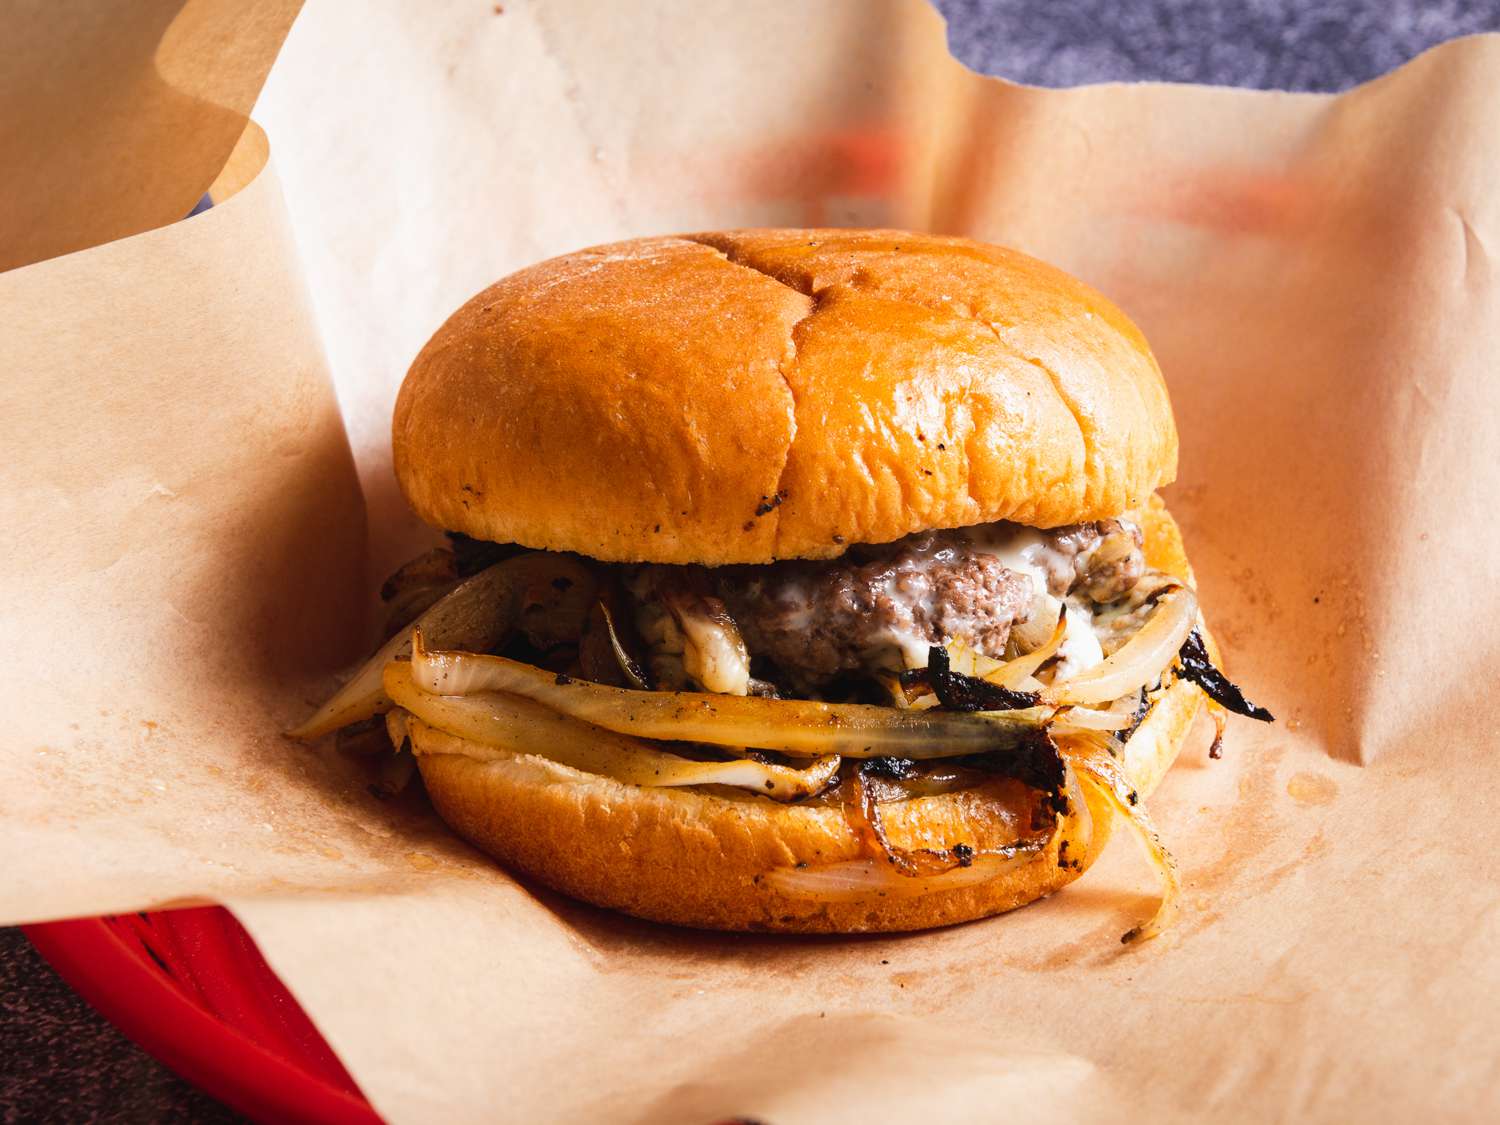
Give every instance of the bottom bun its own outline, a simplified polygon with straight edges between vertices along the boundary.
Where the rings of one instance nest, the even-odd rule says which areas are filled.
[[[1010,910],[1055,892],[1088,869],[1109,838],[1113,812],[1090,791],[1086,800],[1075,786],[1068,814],[1045,848],[1011,862],[985,861],[933,879],[907,880],[874,860],[835,890],[792,885],[829,864],[853,864],[866,859],[837,805],[790,805],[734,791],[637,787],[576,770],[536,755],[514,753],[466,741],[414,721],[410,726],[413,747],[429,795],[442,818],[462,836],[512,869],[568,895],[647,919],[709,929],[833,933],[915,930],[963,922]],[[980,854],[1012,843],[1029,829],[1028,795],[1017,783],[997,783],[979,789],[884,803],[882,820],[894,846],[944,849],[963,842]],[[1127,744],[1126,768],[1142,793],[1149,792],[1172,765],[1204,699],[1195,685],[1179,680],[1163,692]],[[1175,524],[1156,499],[1142,516],[1150,565],[1190,578]]]

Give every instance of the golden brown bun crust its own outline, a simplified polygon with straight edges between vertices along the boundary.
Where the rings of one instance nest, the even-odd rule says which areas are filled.
[[[1008,519],[1043,527],[1108,516],[1133,508],[1176,474],[1177,437],[1162,377],[1142,335],[1114,305],[1078,280],[1019,252],[961,239],[887,231],[757,230],[638,240],[585,250],[538,264],[496,283],[457,311],[416,358],[399,395],[392,428],[396,473],[412,508],[434,525],[490,540],[582,553],[603,560],[722,564],[838,555],[847,543],[889,541],[914,531]]]
[[[1094,801],[1079,809],[1043,854],[984,883],[907,898],[871,896],[849,902],[821,902],[786,895],[765,883],[765,872],[799,863],[824,864],[861,857],[838,808],[780,804],[758,797],[731,800],[699,790],[632,787],[560,766],[540,757],[494,751],[415,725],[413,735],[423,779],[439,814],[460,834],[510,867],[575,898],[654,920],[704,928],[801,932],[864,932],[920,929],[966,921],[1015,908],[1060,889],[1090,865],[1109,837],[1112,812]],[[886,805],[885,823],[896,844],[909,847],[946,847],[962,841],[979,849],[1015,838],[1014,814],[971,791]],[[1203,701],[1198,688],[1181,680],[1163,693],[1127,745],[1127,767],[1138,789],[1149,794],[1174,760]],[[1147,536],[1147,561],[1158,568],[1190,578],[1177,528],[1155,496],[1141,517]],[[1058,867],[1058,841],[1071,834],[1081,868]]]

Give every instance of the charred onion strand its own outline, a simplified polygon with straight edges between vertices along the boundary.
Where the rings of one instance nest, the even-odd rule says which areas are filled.
[[[411,663],[414,682],[427,692],[446,696],[496,691],[522,696],[598,727],[642,738],[772,750],[795,756],[843,755],[860,758],[894,756],[922,759],[990,753],[993,758],[1023,746],[1054,714],[1048,707],[979,715],[897,710],[889,707],[686,692],[644,692],[610,687],[554,674],[503,657],[428,650],[418,636]]]
[[[1250,702],[1239,688],[1230,681],[1210,660],[1200,633],[1194,628],[1181,645],[1178,657],[1182,677],[1198,685],[1212,700],[1228,710],[1259,721],[1271,722],[1275,719],[1269,711]]]
[[[483,650],[494,646],[508,635],[519,618],[526,589],[541,579],[591,585],[592,579],[584,565],[564,556],[536,552],[518,556],[492,566],[461,583],[417,618],[413,623],[393,636],[357,670],[347,683],[305,722],[288,732],[291,737],[310,740],[388,710],[391,702],[382,689],[382,673],[388,663],[409,653],[413,635],[419,630],[433,642],[458,648]]]
[[[927,667],[923,670],[926,680],[944,708],[951,711],[1006,711],[1023,709],[1035,706],[1038,701],[1036,694],[1016,691],[990,681],[951,670],[948,650],[940,646],[930,646]]]
[[[1152,614],[1135,635],[1104,661],[1061,683],[1055,683],[1041,694],[1044,701],[1056,705],[1108,703],[1156,682],[1171,663],[1194,629],[1198,612],[1197,599],[1187,587],[1179,587],[1161,596]]]
[[[1157,936],[1171,925],[1177,914],[1180,885],[1175,862],[1165,847],[1146,813],[1139,794],[1129,780],[1118,758],[1111,750],[1121,744],[1107,735],[1092,732],[1057,737],[1057,743],[1065,759],[1076,771],[1082,783],[1097,792],[1132,828],[1161,880],[1161,899],[1154,916],[1123,934],[1121,941],[1128,944]]]
[[[385,689],[396,704],[416,718],[406,725],[419,754],[422,750],[422,725],[509,754],[536,755],[584,772],[643,787],[673,787],[695,785],[725,785],[749,790],[783,802],[821,792],[836,776],[841,762],[837,755],[816,759],[801,769],[744,759],[725,762],[706,762],[684,758],[639,741],[593,727],[524,698],[494,692],[460,697],[431,695],[414,684],[409,663],[394,662],[385,671]]]

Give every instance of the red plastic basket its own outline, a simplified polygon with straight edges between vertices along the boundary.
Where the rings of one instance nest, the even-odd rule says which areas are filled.
[[[234,917],[220,906],[83,919],[25,927],[26,936],[55,969],[96,1009],[158,1060],[236,1110],[256,1120],[301,1125],[379,1125],[380,1120],[335,1055]]]

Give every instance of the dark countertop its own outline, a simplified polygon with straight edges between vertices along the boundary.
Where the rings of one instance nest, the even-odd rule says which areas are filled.
[[[0,929],[0,1123],[62,1122],[225,1123],[243,1120],[151,1059],[88,1006],[52,970],[17,929]]]
[[[935,0],[948,19],[953,52],[971,68],[1033,84],[1055,86],[1105,80],[1156,79],[1267,88],[1337,91],[1384,73],[1438,42],[1472,32],[1500,29],[1500,0],[1256,0],[1252,3],[1203,0]],[[239,1118],[154,1062],[88,1007],[46,965],[17,930],[0,930],[0,1122],[231,1122]]]

